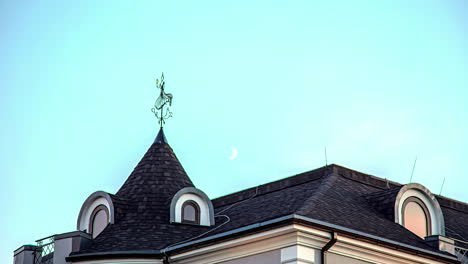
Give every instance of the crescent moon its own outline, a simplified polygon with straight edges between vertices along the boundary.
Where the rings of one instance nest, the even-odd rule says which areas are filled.
[[[230,159],[230,160],[234,160],[237,156],[238,152],[236,148],[234,147],[232,147],[232,153]]]

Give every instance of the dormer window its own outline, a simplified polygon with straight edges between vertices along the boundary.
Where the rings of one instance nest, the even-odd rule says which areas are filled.
[[[200,223],[200,209],[196,202],[189,200],[190,201],[185,201],[183,205],[182,206],[182,223],[196,224],[199,225]]]
[[[431,235],[431,225],[430,221],[431,217],[430,216],[429,211],[423,202],[419,199],[415,197],[411,197],[406,199],[403,205],[403,226],[417,235],[422,238]]]
[[[91,219],[89,227],[89,233],[93,235],[91,236],[94,238],[102,232],[108,224],[109,222],[109,213],[107,207],[103,205],[99,205],[94,209],[92,214],[91,215]]]
[[[170,211],[170,223],[191,224],[203,226],[211,226],[215,224],[214,219],[214,211],[212,203],[210,199],[200,190],[193,187],[187,187],[178,191],[174,196],[171,202]]]
[[[101,191],[97,191],[89,196],[83,204],[80,211],[78,218],[77,225],[77,230],[86,232],[92,235],[92,239],[96,237],[110,224],[114,224],[114,207],[113,202],[111,196],[107,193]]]
[[[401,225],[418,236],[424,239],[429,236],[439,235],[444,236],[445,234],[445,227],[443,214],[439,204],[436,198],[428,189],[421,185],[416,183],[411,183],[402,187],[396,195],[394,211],[395,222]]]

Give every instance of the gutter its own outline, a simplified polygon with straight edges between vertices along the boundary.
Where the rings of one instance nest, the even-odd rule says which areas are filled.
[[[392,240],[369,234],[356,230],[314,219],[295,214],[292,214],[263,222],[254,224],[203,238],[166,248],[165,253],[161,250],[137,251],[117,251],[93,253],[88,253],[73,255],[66,258],[68,262],[96,259],[107,259],[110,257],[162,257],[166,253],[212,240],[224,238],[233,235],[253,230],[279,225],[283,223],[293,222],[296,220],[308,224],[312,224],[330,230],[338,231],[381,242],[399,248],[415,251],[418,253],[424,253],[438,259],[442,259],[446,261],[457,261],[457,258],[440,253],[420,248]]]
[[[329,249],[336,243],[338,238],[337,233],[334,232],[336,231],[331,231],[331,238],[329,242],[321,249],[321,255],[322,263],[325,264],[327,263],[326,258],[326,254]]]

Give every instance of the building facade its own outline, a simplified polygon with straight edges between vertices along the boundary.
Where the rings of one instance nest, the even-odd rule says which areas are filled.
[[[210,199],[203,191],[195,187],[175,155],[161,128],[156,139],[120,189],[115,194],[99,191],[91,194],[84,202],[77,218],[77,227],[75,231],[38,240],[36,245],[25,245],[14,251],[14,264],[62,264],[66,263],[89,264],[105,263],[148,264],[205,264],[209,263],[240,264],[399,263],[468,263],[468,204],[436,195],[420,184],[412,183],[404,185],[335,165],[330,165],[214,199]]]

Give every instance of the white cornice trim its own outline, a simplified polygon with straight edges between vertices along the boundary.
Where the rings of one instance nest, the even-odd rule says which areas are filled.
[[[332,228],[336,230],[343,231],[372,239],[395,245],[397,246],[422,252],[449,260],[453,260],[458,261],[455,257],[448,256],[440,253],[423,249],[410,245],[392,240],[373,235],[369,234],[356,230],[332,224],[318,220],[298,215],[294,215],[296,219],[302,219],[302,220]]]
[[[369,234],[356,230],[329,223],[322,221],[299,215],[293,214],[268,221],[236,229],[223,233],[193,241],[178,245],[173,247],[169,247],[166,252],[180,248],[186,247],[190,245],[199,243],[207,241],[218,238],[225,237],[229,235],[248,230],[272,224],[286,220],[291,219],[297,219],[333,229],[339,231],[344,231],[350,233],[356,234],[360,236],[387,243],[391,244],[396,246],[418,251],[441,258],[449,260],[456,261],[456,258],[432,251],[427,250],[423,249],[403,243],[388,239]]]
[[[311,252],[306,256],[318,256],[313,259],[308,259],[298,255],[292,258],[303,261],[307,260],[310,263],[316,263],[319,259],[320,251],[323,247],[331,238],[331,234],[322,230],[297,224],[293,224],[287,226],[232,240],[171,256],[172,263],[183,264],[207,264],[218,263],[255,255],[275,250],[281,250],[282,252],[286,249],[299,246]],[[444,262],[418,255],[404,252],[396,248],[392,249],[385,246],[369,242],[365,242],[355,238],[343,235],[338,235],[338,241],[328,252],[347,257],[372,263],[393,264],[397,263],[414,264],[426,263],[437,264],[447,263],[448,259]],[[288,263],[294,260],[290,257],[286,257],[282,263]]]

